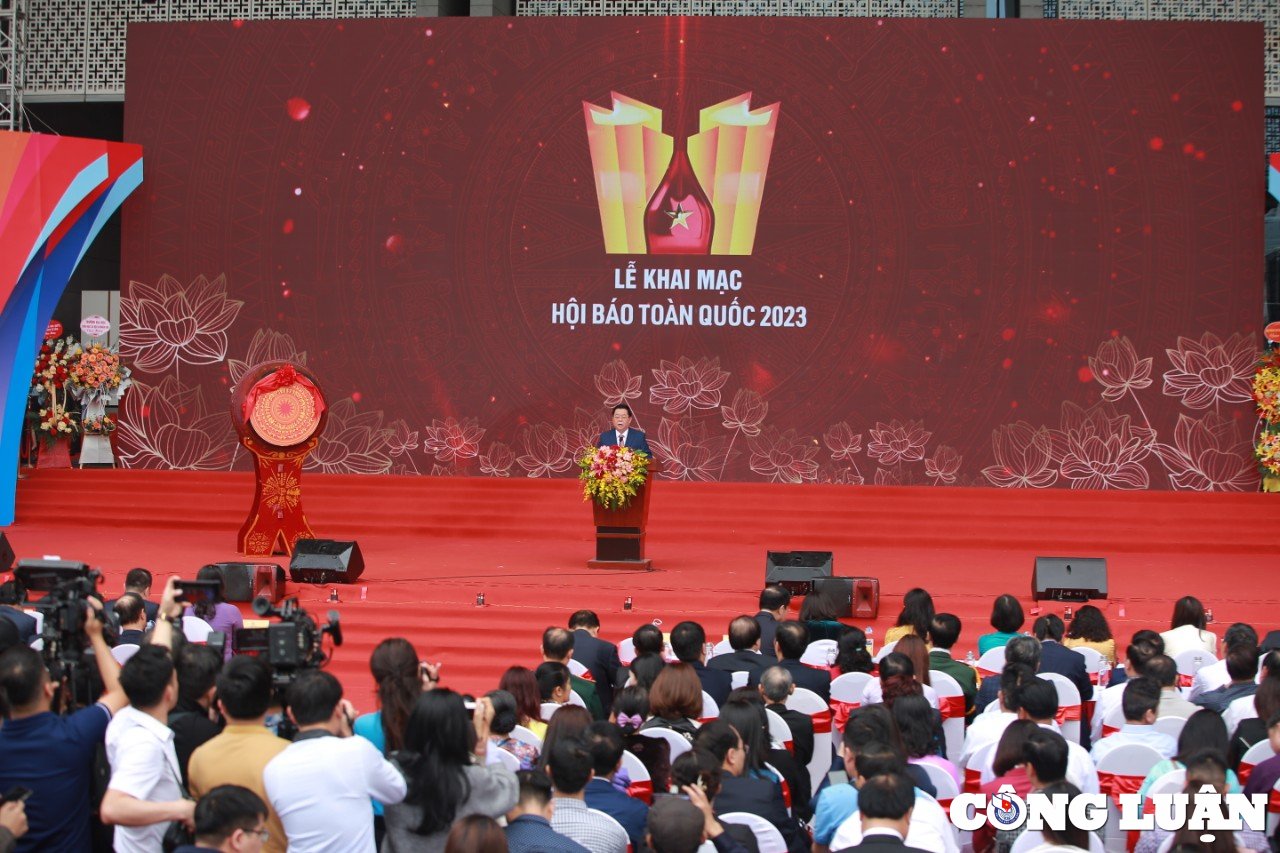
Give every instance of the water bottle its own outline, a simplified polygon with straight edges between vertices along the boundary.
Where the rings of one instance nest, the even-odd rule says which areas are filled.
[[[976,659],[973,651],[969,650],[966,654],[965,659],[965,664],[971,667],[976,667]]]
[[[874,631],[873,627],[869,626],[865,629],[866,645],[866,649],[869,655],[874,655]]]
[[[826,659],[827,666],[834,666],[837,659],[837,648],[831,648],[827,650]]]
[[[1073,608],[1069,605],[1067,605],[1064,610],[1063,618],[1064,622],[1068,622],[1072,620],[1073,616]]]
[[[479,592],[476,597],[475,606],[480,607],[485,606],[485,595],[483,592]]]
[[[714,654],[715,645],[709,641],[704,644],[704,657],[708,660],[712,658]]]
[[[1214,617],[1213,612],[1211,608],[1205,610],[1205,618],[1207,623],[1214,623]]]
[[[627,596],[624,601],[623,610],[632,610],[633,606],[633,600],[631,596]]]

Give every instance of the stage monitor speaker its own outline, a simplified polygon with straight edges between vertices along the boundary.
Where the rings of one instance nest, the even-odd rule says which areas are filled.
[[[260,594],[265,595],[274,602],[278,600],[283,591],[285,579],[283,567],[273,563],[226,562],[213,564],[219,569],[223,583],[223,599],[232,602],[249,602]]]
[[[300,539],[295,544],[294,552],[289,568],[289,579],[296,583],[324,584],[329,583],[351,584],[360,577],[364,569],[364,561],[357,542],[316,539]]]
[[[783,586],[794,596],[807,595],[813,588],[815,580],[819,578],[831,578],[833,571],[833,552],[825,551],[794,551],[790,552],[768,551],[766,555],[765,585],[777,584]]]
[[[878,578],[860,577],[853,579],[853,590],[852,617],[859,619],[874,619],[878,614],[879,597],[880,593]]]
[[[1086,601],[1093,598],[1106,599],[1108,594],[1106,558],[1036,557],[1034,567],[1032,590],[1033,600],[1049,599],[1064,601]]]
[[[13,568],[15,557],[15,553],[5,534],[0,531],[0,573],[8,573]]]

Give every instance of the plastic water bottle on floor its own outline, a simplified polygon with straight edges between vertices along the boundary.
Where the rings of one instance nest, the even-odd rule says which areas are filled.
[[[868,626],[865,630],[866,644],[866,649],[869,655],[874,656],[874,630],[872,626]]]

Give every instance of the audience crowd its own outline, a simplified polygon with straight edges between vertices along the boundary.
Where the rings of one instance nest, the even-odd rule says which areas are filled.
[[[863,630],[843,624],[840,603],[819,592],[798,602],[776,585],[760,592],[758,613],[730,619],[718,647],[697,622],[639,626],[622,649],[602,638],[599,616],[584,609],[542,632],[541,659],[510,666],[490,692],[474,697],[451,690],[408,638],[386,638],[368,662],[377,688],[377,710],[358,715],[334,675],[316,667],[272,669],[266,657],[236,648],[237,607],[221,601],[185,606],[172,579],[153,602],[150,573],[136,568],[115,601],[85,605],[83,647],[93,670],[89,703],[62,677],[69,655],[47,656],[20,588],[8,585],[0,617],[0,851],[227,851],[653,853],[844,850],[1020,853],[1101,851],[1101,839],[1082,830],[955,829],[946,806],[962,791],[1021,796],[1165,790],[1271,793],[1280,775],[1280,651],[1261,649],[1256,629],[1238,622],[1216,639],[1197,600],[1179,599],[1168,631],[1138,630],[1127,642],[1113,636],[1101,608],[1081,605],[1067,623],[1053,613],[1037,617],[1028,632],[1021,603],[1011,594],[995,598],[988,632],[968,636],[983,657],[954,658],[966,627],[922,589],[911,589],[879,655],[872,657]],[[1155,829],[1126,839],[1138,853],[1268,851],[1271,840],[1256,831],[1206,833]],[[198,616],[226,631],[223,648],[186,640],[182,617]]]

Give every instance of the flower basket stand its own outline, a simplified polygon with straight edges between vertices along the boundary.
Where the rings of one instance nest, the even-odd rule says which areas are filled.
[[[81,450],[78,463],[79,468],[115,468],[115,460],[109,435],[101,433],[92,433],[85,431],[82,436]],[[106,414],[106,406],[104,401],[99,397],[85,403],[82,414],[82,420],[86,421],[91,418],[103,418]]]
[[[649,480],[638,488],[636,495],[627,506],[619,509],[606,509],[593,502],[593,518],[596,528],[596,557],[586,562],[589,569],[611,569],[653,571],[652,560],[645,557],[645,541],[649,504],[649,495],[654,472],[651,467]]]

